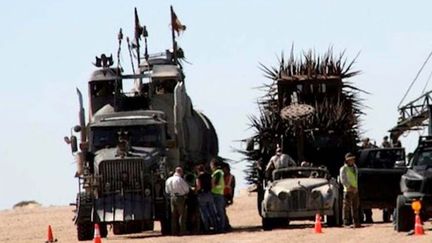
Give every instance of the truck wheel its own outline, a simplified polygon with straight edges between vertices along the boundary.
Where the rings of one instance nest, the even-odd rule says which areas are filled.
[[[94,235],[94,231],[93,224],[90,222],[84,222],[80,223],[77,223],[77,237],[79,241],[83,241],[92,240]]]
[[[412,211],[410,207],[406,205],[405,206],[406,199],[403,195],[399,195],[397,198],[396,210],[395,225],[395,230],[398,232],[406,232],[411,230],[414,226],[414,216]]]

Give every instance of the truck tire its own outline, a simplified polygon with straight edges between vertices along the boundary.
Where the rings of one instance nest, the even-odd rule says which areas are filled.
[[[406,199],[403,195],[399,195],[397,198],[396,206],[395,223],[395,230],[398,232],[407,232],[414,228],[414,216],[412,211],[410,207],[406,205],[405,206]]]
[[[79,241],[85,241],[92,240],[94,236],[94,231],[93,224],[90,222],[80,222],[82,223],[77,223],[77,237]]]

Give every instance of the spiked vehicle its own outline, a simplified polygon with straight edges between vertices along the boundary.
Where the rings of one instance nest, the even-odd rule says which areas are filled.
[[[207,162],[218,154],[218,139],[213,125],[205,115],[193,109],[191,101],[185,90],[184,74],[179,61],[183,53],[177,46],[173,34],[173,41],[176,52],[168,51],[152,55],[147,54],[147,45],[144,58],[140,59],[139,44],[139,37],[143,35],[146,43],[147,33],[139,23],[137,14],[135,9],[136,38],[138,62],[138,71],[131,74],[125,74],[118,59],[118,67],[113,67],[114,62],[112,58],[105,55],[96,58],[97,69],[93,73],[88,83],[89,107],[89,118],[87,123],[84,114],[82,93],[78,90],[80,107],[79,118],[80,124],[74,127],[74,131],[80,133],[80,142],[74,134],[64,139],[70,143],[78,165],[76,176],[79,183],[76,205],[75,222],[77,226],[78,240],[90,240],[93,236],[93,223],[99,223],[102,237],[107,235],[107,224],[113,225],[113,234],[134,233],[153,229],[154,221],[160,221],[162,234],[169,234],[170,226],[169,201],[164,189],[165,180],[178,164],[190,171],[195,164]],[[179,29],[179,21],[172,10],[173,33]],[[135,84],[131,92],[126,91],[125,85],[128,81]],[[121,45],[122,35],[120,31],[118,44]]]
[[[258,194],[258,212],[262,213],[261,207],[267,180],[264,171],[260,168],[265,168],[276,147],[280,145],[284,153],[288,154],[298,162],[307,161],[317,166],[326,166],[332,176],[336,176],[339,168],[343,163],[344,153],[357,151],[358,134],[357,128],[361,105],[357,94],[361,91],[350,84],[347,80],[359,73],[351,70],[354,61],[347,63],[342,53],[338,58],[334,56],[331,49],[325,55],[319,56],[310,51],[305,53],[303,57],[296,60],[292,51],[287,61],[282,55],[278,68],[262,66],[265,76],[270,79],[270,83],[264,86],[266,94],[259,102],[260,116],[251,118],[252,126],[255,130],[255,135],[245,140],[247,147],[243,153],[250,162],[246,171],[248,181],[256,186]],[[298,200],[296,197],[291,200]]]

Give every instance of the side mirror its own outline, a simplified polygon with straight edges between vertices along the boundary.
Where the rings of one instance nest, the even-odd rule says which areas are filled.
[[[71,149],[72,153],[74,153],[78,151],[77,138],[76,136],[72,136],[70,137],[70,141]]]

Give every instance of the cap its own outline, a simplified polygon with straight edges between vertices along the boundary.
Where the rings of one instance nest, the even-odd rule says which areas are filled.
[[[345,160],[355,159],[355,158],[354,154],[350,153],[347,153],[345,156]]]

